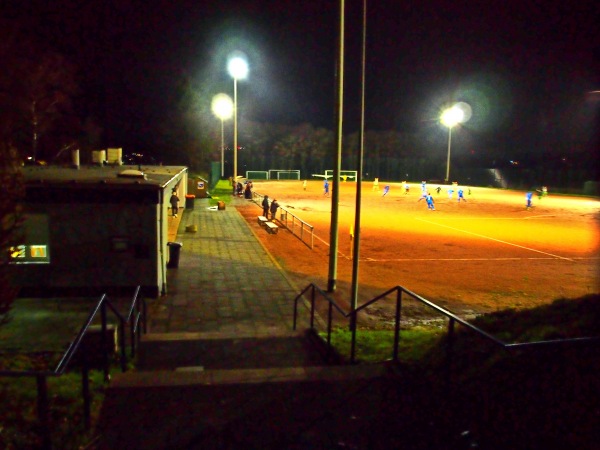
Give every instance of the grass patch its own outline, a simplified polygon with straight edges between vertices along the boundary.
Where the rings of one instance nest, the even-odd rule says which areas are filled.
[[[394,337],[394,332],[389,330],[358,330],[356,336],[356,362],[377,362],[393,359]],[[413,362],[419,360],[436,346],[445,332],[439,328],[415,327],[410,329],[401,330],[399,342],[399,358],[401,362]],[[332,331],[331,342],[336,351],[345,358],[350,356],[352,335],[349,330],[338,328]],[[326,340],[326,334],[320,335]]]
[[[215,186],[210,192],[211,197],[209,200],[209,204],[212,206],[216,206],[219,201],[223,201],[226,205],[231,203],[233,197],[232,195],[233,189],[228,180],[219,180]]]
[[[35,378],[0,378],[0,402],[3,406],[0,410],[0,448],[13,449],[30,449],[41,448],[41,444],[36,406],[37,396],[37,391]],[[77,449],[91,440],[93,428],[91,432],[86,431],[83,414],[83,401],[81,393],[81,375],[77,373],[68,373],[60,377],[48,377],[49,409],[49,418],[53,448],[68,449]],[[98,417],[104,397],[104,390],[103,373],[99,371],[90,371],[90,390],[92,394],[91,415],[91,423],[95,423]]]
[[[10,313],[10,321],[0,328],[0,370],[15,371],[53,371],[70,343],[74,339],[99,298],[67,298],[37,299],[21,298],[16,300]],[[35,449],[41,447],[37,410],[37,387],[35,377],[0,377],[0,448],[14,449],[27,448]],[[53,448],[76,449],[90,440],[92,436],[85,429],[83,413],[82,378],[76,361],[72,361],[69,371],[61,376],[51,376],[47,378],[49,403],[49,417]],[[104,397],[105,386],[102,371],[92,370],[90,374],[90,391],[92,396],[91,413],[92,425],[97,420]],[[119,370],[116,363],[110,371]],[[109,312],[109,323],[112,318]]]
[[[400,354],[402,366],[398,380],[385,395],[393,399],[383,418],[393,417],[387,429],[401,429],[397,443],[417,448],[478,448],[495,449],[518,448],[562,448],[595,449],[600,439],[598,393],[600,389],[598,341],[582,345],[566,344],[511,350],[503,349],[464,327],[457,326],[451,358],[447,359],[445,332],[421,327],[402,331]],[[472,323],[507,343],[582,337],[596,337],[600,328],[600,295],[596,294],[576,299],[559,299],[551,304],[528,310],[506,310],[478,317]],[[387,331],[360,330],[357,335],[357,353],[361,362],[388,360],[392,356],[393,334]],[[350,332],[336,329],[332,336],[332,343],[344,358],[350,354]]]

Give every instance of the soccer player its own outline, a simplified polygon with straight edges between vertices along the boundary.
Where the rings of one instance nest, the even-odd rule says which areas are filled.
[[[526,209],[529,210],[532,206],[532,200],[533,192],[527,192],[526,195]]]
[[[324,195],[328,197],[329,195],[329,183],[327,179],[325,179],[324,184]]]
[[[379,179],[377,178],[375,178],[373,184],[372,190],[378,192],[379,190]]]
[[[452,199],[454,191],[453,189],[448,189],[448,198],[451,199]]]
[[[384,191],[382,197],[385,197],[388,193],[390,189],[390,185],[386,185],[384,188]]]
[[[405,181],[404,183],[405,195],[409,194],[410,189],[410,185]]]
[[[424,199],[426,200],[428,195],[428,193],[426,192],[422,192],[421,196],[419,197],[418,202],[419,202]]]
[[[303,183],[303,190],[306,191],[307,185],[307,180],[304,180]]]
[[[458,202],[462,201],[460,200],[462,199],[465,203],[466,201],[466,197],[465,199],[463,189],[458,189]]]
[[[428,209],[433,210],[435,210],[434,204],[434,200],[430,193],[427,193],[426,196],[426,201]]]

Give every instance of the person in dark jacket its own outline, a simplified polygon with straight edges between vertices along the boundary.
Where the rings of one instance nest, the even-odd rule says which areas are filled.
[[[269,196],[265,195],[262,202],[263,212],[263,216],[268,219],[269,206],[269,202],[268,197]]]
[[[175,191],[173,190],[170,198],[170,202],[172,211],[172,216],[176,218],[177,216],[179,199]]]
[[[274,199],[271,203],[270,209],[271,215],[271,220],[274,220],[276,217],[276,212],[279,207],[279,204],[278,204],[276,199]]]

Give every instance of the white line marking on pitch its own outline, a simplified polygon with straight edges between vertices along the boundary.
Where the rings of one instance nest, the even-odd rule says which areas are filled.
[[[555,260],[558,258],[552,257],[510,257],[488,258],[409,258],[387,259],[377,259],[368,257],[359,260],[363,262],[394,262],[417,261],[510,261],[533,260]],[[577,257],[573,260],[595,260],[599,258],[589,258]],[[571,261],[571,259],[565,258],[561,258]]]
[[[417,217],[416,220],[422,221],[434,225],[450,229],[467,234],[468,234],[487,239],[508,245],[543,254],[556,258],[570,261],[574,261],[571,259],[556,255],[527,247],[497,239],[487,236],[463,230],[446,225],[441,224],[433,222],[423,219]]]
[[[466,220],[470,221],[475,220],[522,220],[537,219],[550,218],[557,217],[557,215],[537,215],[539,216],[517,217],[455,217],[447,216],[440,219],[442,220],[457,221],[462,220]]]

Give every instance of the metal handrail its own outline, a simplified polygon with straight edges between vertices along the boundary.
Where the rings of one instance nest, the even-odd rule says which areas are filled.
[[[52,447],[50,434],[47,377],[60,377],[65,373],[74,356],[80,349],[84,338],[95,318],[100,312],[101,318],[104,379],[107,383],[110,378],[107,339],[107,309],[111,310],[118,320],[121,338],[120,359],[122,372],[127,371],[127,361],[125,339],[125,324],[129,324],[132,329],[131,339],[132,357],[135,353],[135,346],[140,340],[139,326],[142,322],[142,331],[146,334],[146,303],[140,295],[140,286],[138,286],[134,293],[127,317],[122,316],[104,293],[101,296],[88,315],[74,340],[70,342],[54,370],[23,370],[19,371],[11,370],[0,370],[0,377],[35,377],[37,381],[37,399],[38,417],[43,448],[48,450]],[[91,428],[91,395],[89,387],[89,363],[86,352],[82,352],[82,394],[84,405],[84,418],[86,429]]]
[[[314,247],[314,226],[304,221],[285,207],[281,206],[278,208],[285,213],[285,218],[282,218],[283,214],[282,212],[278,221],[295,236],[312,250]],[[262,202],[264,195],[254,191],[252,193],[252,200],[257,206],[262,207]],[[304,239],[304,232],[305,228],[309,234],[310,232],[310,242],[306,242]],[[300,231],[298,236],[295,231],[295,227],[296,221],[299,222]],[[288,216],[292,216],[291,227],[289,226]]]
[[[380,300],[393,293],[397,294],[394,329],[395,333],[393,354],[392,361],[398,362],[398,353],[400,333],[400,323],[402,304],[402,293],[409,295],[414,299],[445,316],[449,318],[446,352],[448,368],[452,357],[454,338],[454,329],[456,322],[471,330],[481,337],[502,349],[508,350],[530,348],[551,345],[588,343],[600,342],[600,336],[537,341],[522,343],[507,343],[499,339],[442,307],[401,286],[396,286],[375,297],[358,307],[353,311],[344,312],[338,304],[315,284],[311,283],[298,294],[294,301],[293,329],[295,330],[297,325],[297,303],[310,289],[312,293],[310,309],[311,320],[310,328],[314,330],[315,298],[315,291],[320,293],[323,298],[329,303],[327,322],[327,343],[331,346],[329,337],[331,333],[331,314],[332,304],[344,318],[350,319],[349,325],[352,335],[350,362],[355,363],[356,324],[358,313]]]

